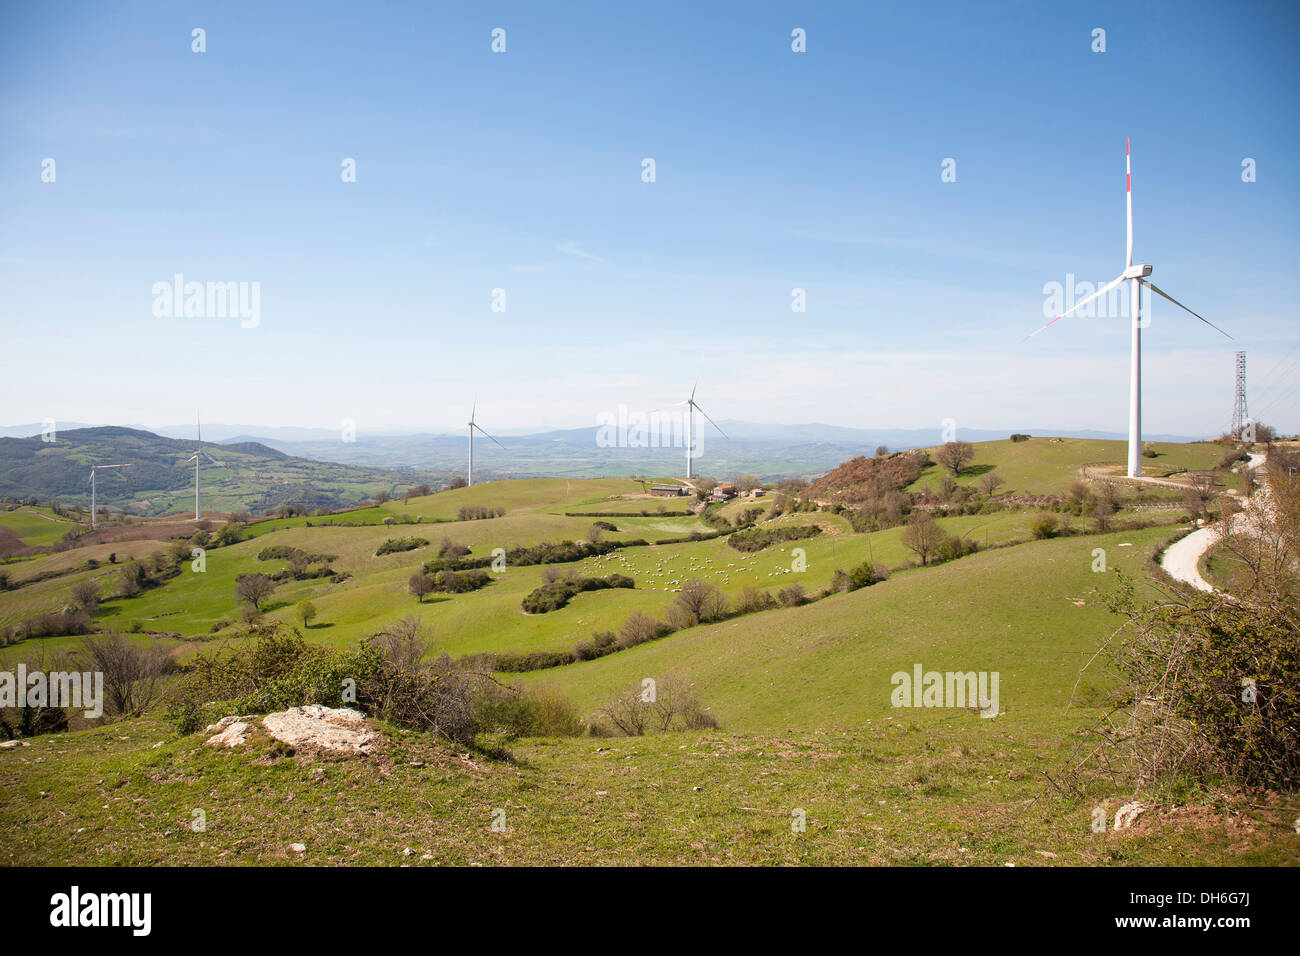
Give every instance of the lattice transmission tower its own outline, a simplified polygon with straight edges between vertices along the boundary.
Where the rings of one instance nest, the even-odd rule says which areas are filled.
[[[1246,395],[1246,351],[1236,351],[1235,356],[1235,398],[1230,435],[1240,440],[1242,432],[1249,420]]]

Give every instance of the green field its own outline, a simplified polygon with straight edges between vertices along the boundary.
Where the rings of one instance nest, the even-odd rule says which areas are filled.
[[[763,528],[816,524],[820,535],[743,554],[719,538],[625,548],[561,567],[584,576],[630,575],[637,587],[580,593],[559,611],[526,615],[519,602],[543,581],[543,566],[508,567],[479,591],[414,600],[404,585],[446,537],[484,556],[494,549],[584,539],[595,518],[564,515],[578,510],[612,514],[608,541],[678,537],[710,530],[699,518],[638,513],[685,503],[644,498],[633,480],[536,479],[491,483],[329,516],[256,522],[243,542],[207,551],[205,572],[182,571],[135,598],[106,598],[95,622],[174,649],[180,657],[244,638],[237,623],[236,577],[284,568],[284,560],[258,560],[263,547],[288,546],[328,555],[345,580],[313,579],[281,583],[264,608],[268,618],[292,622],[296,602],[308,597],[320,612],[306,639],[345,649],[405,616],[419,616],[441,653],[562,651],[599,630],[616,630],[634,610],[662,617],[685,580],[703,577],[734,599],[748,585],[774,592],[795,583],[817,595],[840,570],[870,561],[893,570],[888,580],[854,592],[696,626],[609,656],[501,679],[555,689],[594,720],[609,697],[648,678],[687,681],[720,724],[717,730],[640,737],[536,739],[514,742],[505,761],[389,727],[387,751],[372,760],[316,763],[283,757],[262,740],[251,752],[215,753],[155,717],[34,739],[30,747],[0,753],[0,825],[15,836],[4,849],[9,862],[178,863],[289,863],[291,841],[309,845],[306,862],[905,863],[1045,865],[1067,863],[1300,863],[1287,813],[1271,799],[1245,804],[1210,789],[1182,792],[1179,811],[1167,793],[1147,794],[1162,809],[1130,833],[1091,833],[1092,808],[1113,810],[1132,793],[1095,784],[1067,798],[1049,787],[1096,714],[1105,679],[1079,670],[1119,621],[1105,606],[1121,571],[1149,597],[1148,559],[1183,528],[1174,510],[1142,516],[1161,525],[1036,541],[1030,530],[1037,507],[939,519],[943,530],[979,543],[979,552],[935,567],[918,567],[899,527],[864,535],[830,512],[796,513],[761,522]],[[95,578],[112,594],[121,562],[165,549],[169,541],[149,540],[95,545],[6,565],[15,587],[0,593],[0,625],[61,608],[75,583]],[[979,444],[975,464],[993,463],[1018,492],[1043,495],[1069,487],[1083,463],[1105,459],[1109,443],[1035,441]],[[991,720],[965,709],[892,707],[892,675],[923,669],[998,673],[999,715]],[[55,636],[0,647],[0,665],[11,666],[39,649],[74,648],[80,638]],[[1206,448],[1179,445],[1161,453],[1161,467],[1201,467]],[[417,550],[375,556],[385,539],[415,536],[431,541]],[[1204,820],[1227,800],[1248,824],[1211,826]],[[466,506],[506,509],[503,518],[455,520]],[[209,815],[206,834],[187,829],[195,807]],[[488,829],[495,809],[506,812],[506,833]],[[807,833],[790,830],[794,811],[806,813]],[[752,505],[733,501],[717,510],[732,517]],[[1096,548],[1105,551],[1107,571],[1095,572]]]

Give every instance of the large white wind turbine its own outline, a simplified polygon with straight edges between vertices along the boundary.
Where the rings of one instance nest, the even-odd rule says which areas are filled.
[[[131,467],[131,463],[121,463],[123,464],[99,465],[92,465],[90,473],[90,482],[92,494],[91,517],[92,529],[97,527],[96,492],[96,488],[95,475],[97,470]]]
[[[724,438],[729,438],[721,428],[707,414],[695,401],[695,395],[698,385],[698,380],[693,387],[688,399],[670,407],[688,407],[685,436],[686,448],[686,479],[694,478],[693,465],[694,450],[693,443],[693,414],[697,409]]]
[[[1130,282],[1131,320],[1131,367],[1129,433],[1127,472],[1129,477],[1141,477],[1141,348],[1140,287],[1145,286],[1230,339],[1230,335],[1184,305],[1147,280],[1153,269],[1150,264],[1133,265],[1133,225],[1131,179],[1131,153],[1126,139],[1127,240],[1125,269],[1118,277],[1081,300],[1020,341],[1025,341],[1095,299],[1107,293],[1126,280]]]
[[[194,462],[195,470],[195,521],[201,520],[200,507],[200,464],[201,458],[206,458],[214,465],[218,467],[227,467],[202,450],[201,425],[196,414],[196,430],[197,442],[195,454],[185,461]]]
[[[468,422],[469,436],[469,451],[467,475],[467,486],[472,486],[473,454],[474,433],[476,429],[486,437],[505,450],[505,446],[479,426],[477,424],[475,420],[476,412],[476,399],[472,408],[470,421]]]

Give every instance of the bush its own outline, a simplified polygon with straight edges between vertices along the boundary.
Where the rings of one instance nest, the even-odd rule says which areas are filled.
[[[1057,519],[1055,516],[1048,514],[1042,514],[1035,518],[1031,524],[1031,531],[1036,539],[1045,539],[1053,537],[1057,534],[1059,527]]]
[[[553,580],[533,590],[521,602],[522,608],[529,613],[545,613],[562,608],[577,594],[588,591],[611,588],[635,588],[635,581],[631,577],[615,573],[603,578],[597,577],[572,577]]]
[[[882,565],[867,561],[847,572],[837,569],[833,576],[831,588],[832,592],[850,592],[866,587],[887,579],[889,575],[888,570]]]
[[[769,609],[777,606],[777,600],[768,592],[751,585],[745,587],[735,601],[734,608],[735,612],[739,614],[752,613]]]
[[[778,590],[777,598],[782,607],[792,607],[802,605],[806,600],[806,595],[804,587],[799,584],[794,584]]]
[[[1031,437],[1029,434],[1014,433],[1010,435],[1010,440],[1014,442],[1021,442],[1028,441]]]
[[[978,544],[973,540],[947,534],[939,543],[935,549],[933,560],[937,563],[956,559],[978,551]]]
[[[747,553],[761,550],[779,542],[805,539],[821,534],[821,528],[815,525],[787,525],[774,527],[760,526],[751,528],[731,534],[727,540],[728,545],[739,551]]]
[[[445,569],[433,577],[433,591],[452,593],[465,593],[479,589],[491,583],[492,579],[491,575],[485,572],[476,570],[456,572],[449,569]]]
[[[671,607],[669,623],[675,630],[701,623],[706,623],[722,619],[728,614],[729,608],[726,596],[716,587],[700,578],[694,578],[687,581],[677,594]]]
[[[716,720],[699,699],[690,685],[671,674],[658,680],[652,685],[636,684],[614,695],[601,709],[601,714],[620,732],[626,736],[641,736],[649,728],[663,732],[712,729],[718,726]]]
[[[67,609],[62,611],[40,614],[22,621],[15,630],[15,637],[19,640],[48,637],[91,634],[94,629],[89,616],[85,611]]]
[[[376,552],[376,556],[381,556],[389,554],[409,551],[426,546],[430,543],[427,539],[415,537],[397,538],[388,539],[380,545]]]

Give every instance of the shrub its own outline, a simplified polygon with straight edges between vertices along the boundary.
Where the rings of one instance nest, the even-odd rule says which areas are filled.
[[[492,579],[491,575],[483,571],[475,570],[456,572],[449,569],[445,569],[433,577],[435,591],[451,593],[465,593],[479,589],[491,583]]]
[[[671,611],[675,612],[670,620],[675,629],[718,620],[726,616],[729,610],[727,598],[718,588],[700,578],[694,578],[687,581],[675,597]]]
[[[545,613],[562,608],[577,594],[587,591],[611,588],[635,588],[635,582],[632,578],[619,574],[612,574],[606,577],[570,577],[550,581],[535,589],[526,596],[520,604],[527,613]]]
[[[753,613],[775,607],[777,603],[776,599],[768,592],[751,585],[745,587],[735,601],[734,610],[739,614]]]
[[[1057,534],[1059,527],[1056,517],[1050,514],[1041,514],[1032,521],[1031,526],[1031,531],[1036,539],[1045,539],[1053,537]]]
[[[430,543],[427,539],[415,537],[397,538],[388,539],[381,544],[376,552],[376,556],[381,556],[389,554],[409,551],[426,546]]]
[[[115,717],[139,717],[161,696],[164,677],[172,671],[171,663],[162,649],[156,646],[142,647],[114,632],[100,637],[87,637],[82,644],[93,670],[103,674],[105,714]]]
[[[620,648],[625,649],[658,638],[665,633],[664,627],[655,619],[643,611],[634,611],[625,621],[619,631],[618,640]]]
[[[1028,440],[1032,437],[1028,434],[1014,433],[1010,435],[1010,440],[1014,442],[1023,442]]]
[[[821,534],[821,527],[814,525],[787,525],[774,527],[762,526],[750,528],[730,535],[727,540],[728,545],[737,550],[746,553],[758,551],[782,541],[801,540]]]
[[[799,584],[794,584],[778,590],[777,598],[782,607],[793,607],[805,603],[806,599],[806,595],[804,587]]]

